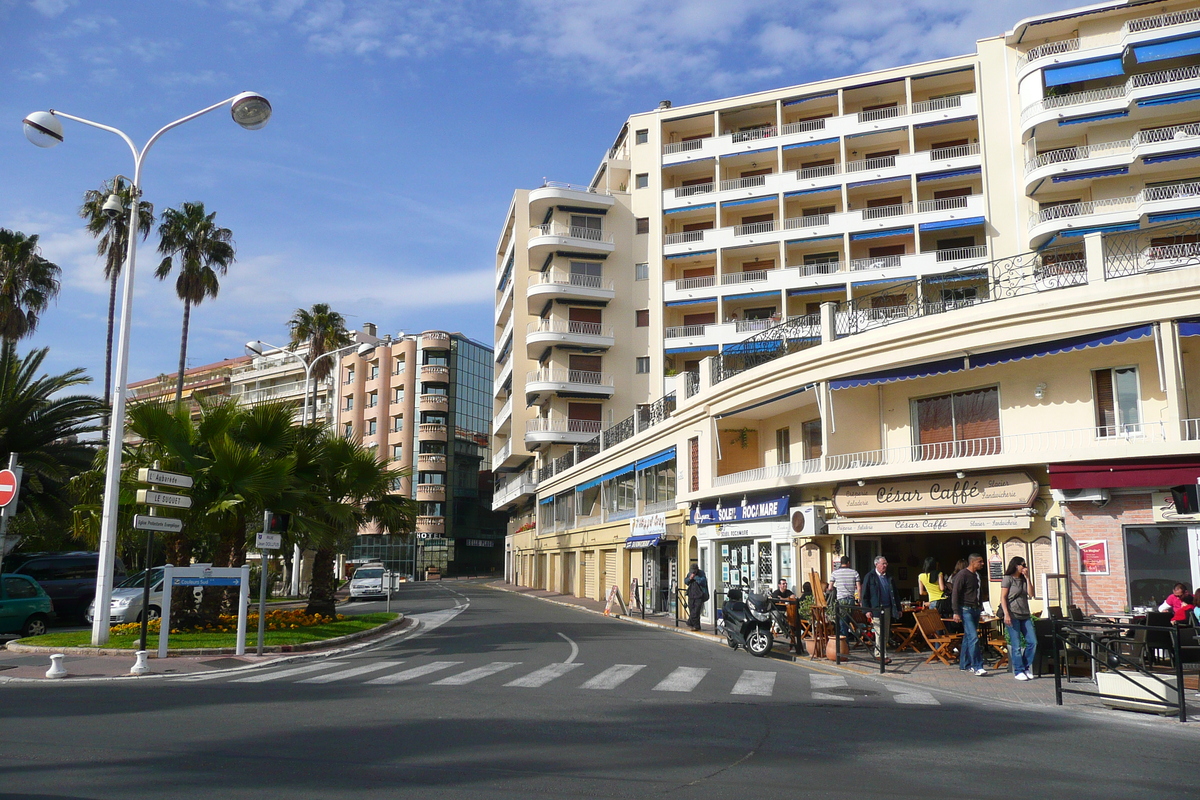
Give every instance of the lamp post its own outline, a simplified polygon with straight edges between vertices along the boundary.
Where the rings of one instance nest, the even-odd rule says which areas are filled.
[[[170,123],[157,131],[140,150],[128,135],[116,128],[54,110],[32,113],[23,119],[25,135],[32,144],[46,149],[63,142],[63,128],[59,117],[68,119],[115,134],[125,141],[133,154],[135,167],[131,188],[127,250],[124,269],[120,328],[116,362],[116,374],[110,406],[108,445],[100,538],[99,565],[96,582],[92,644],[98,646],[108,641],[116,539],[126,391],[138,224],[141,175],[145,158],[154,143],[169,130],[217,109],[229,106],[233,120],[242,127],[252,131],[262,128],[270,118],[272,109],[268,101],[256,93],[244,92]],[[112,217],[122,212],[120,201],[114,193],[104,203],[104,212]]]
[[[324,353],[310,360],[306,359],[291,351],[264,342],[260,340],[246,342],[245,349],[249,355],[264,357],[268,350],[273,350],[282,356],[293,358],[301,362],[305,372],[304,396],[302,418],[303,424],[311,424],[315,415],[315,408],[310,406],[309,399],[313,388],[311,384],[313,368],[321,358],[338,356],[348,350],[353,349],[353,345]],[[301,554],[299,543],[294,543],[293,561],[290,584],[290,594],[296,597],[299,593],[299,578]],[[376,348],[376,344],[364,343],[357,347],[357,353],[360,357],[368,355]]]

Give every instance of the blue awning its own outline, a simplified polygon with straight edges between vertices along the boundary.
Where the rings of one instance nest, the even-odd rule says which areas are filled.
[[[776,147],[770,147],[768,148],[764,148],[753,150],[731,153],[722,157],[726,159],[743,156],[767,153],[776,153]]]
[[[610,471],[579,485],[575,487],[575,491],[584,491],[599,485],[605,481],[622,474],[630,473],[635,469],[635,465],[631,463],[615,470]]]
[[[550,496],[539,501],[538,505],[545,505],[550,504],[554,502],[554,496]]]
[[[845,293],[845,286],[844,285],[814,287],[794,289],[789,289],[787,293],[789,297],[795,296],[806,295],[824,294],[834,292]]]
[[[981,174],[981,167],[968,168],[918,175],[917,181],[922,182],[943,180],[969,176]]]
[[[978,117],[973,115],[966,117],[959,117],[939,120],[917,124],[913,127],[918,129],[957,123],[975,121]]]
[[[1141,64],[1192,55],[1200,54],[1200,36],[1195,35],[1187,37],[1133,46],[1133,51],[1136,61]]]
[[[1139,107],[1147,107],[1160,106],[1196,100],[1200,98],[1200,91],[1188,92],[1136,101]]]
[[[628,537],[625,541],[625,545],[626,549],[646,549],[658,546],[663,538],[658,534],[644,534]]]
[[[829,144],[835,144],[839,141],[837,137],[828,138],[787,145],[782,148],[785,150],[791,150]]]
[[[836,92],[827,93],[802,97],[784,101],[782,106],[786,107],[801,104],[812,100],[821,99],[825,99],[838,96]]]
[[[696,157],[694,155],[685,159],[689,165],[692,165],[704,162],[710,160],[716,160],[716,156],[710,156]],[[675,156],[686,156],[690,153],[696,154],[700,151],[687,151],[683,153],[668,154],[663,157],[667,158]]]
[[[779,299],[780,295],[780,291],[761,291],[759,292],[729,295],[725,297],[726,302],[760,298],[766,298],[771,297]]]
[[[1153,336],[1153,325],[1143,325],[1108,332],[1088,334],[1056,340],[1024,345],[991,352],[969,356],[970,366],[976,368],[996,365],[1045,356],[1087,349],[1105,345],[1123,343]]]
[[[851,241],[857,241],[894,236],[911,234],[915,231],[911,225],[899,228],[853,233],[851,235]]]
[[[716,302],[716,297],[709,297],[707,298],[692,299],[666,302],[665,306],[670,307],[674,307],[699,304],[712,303]]]
[[[1151,156],[1147,156],[1142,159],[1143,163],[1148,165],[1179,160],[1183,160],[1200,157],[1200,150],[1190,150],[1180,152]]]
[[[950,373],[965,370],[964,357],[953,358],[868,373],[830,382],[830,389],[836,390],[896,382],[906,380]]]
[[[911,176],[906,175],[878,179],[847,184],[847,188],[851,189],[856,188],[875,185],[899,182],[909,182]]]
[[[673,446],[658,453],[638,460],[635,464],[635,469],[640,470],[672,460],[676,458],[676,448]]]
[[[1052,176],[1052,183],[1062,183],[1066,182],[1123,175],[1129,174],[1129,167],[1118,167],[1102,170],[1098,170],[1057,175]]]
[[[723,209],[731,207],[757,203],[768,201],[777,201],[779,195],[767,195],[739,200],[731,201],[722,201],[721,205]]]
[[[725,412],[715,415],[714,419],[718,420],[771,404],[815,388],[816,384],[808,384],[799,388],[788,391],[765,400],[746,406],[741,407],[729,412]],[[728,348],[725,352],[731,352]]]
[[[668,215],[680,213],[715,209],[715,203],[708,203],[708,204],[688,206],[666,210],[663,211],[664,215]]]
[[[892,284],[910,281],[910,276],[891,278],[852,282],[852,288],[855,289],[868,286],[884,284]]]
[[[973,217],[920,224],[919,229],[922,233],[934,231],[976,226],[985,224],[986,220],[982,215],[977,217]]]
[[[1064,126],[1094,122],[1127,117],[1129,112],[1125,110],[1075,117],[1067,119],[1061,119],[1057,122],[1059,126]]]
[[[1043,71],[1045,86],[1050,87],[1096,79],[1123,75],[1124,71],[1121,57],[1117,56],[1103,59],[1046,68]]]
[[[934,285],[946,283],[963,282],[982,280],[987,280],[990,274],[985,270],[971,270],[973,271],[954,272],[930,275],[925,276],[923,280],[928,285]]]
[[[873,130],[849,135],[845,138],[850,139],[870,136],[874,136],[887,133],[900,132],[908,130],[905,126],[898,126],[892,128],[880,130]]]
[[[1200,318],[1190,318],[1176,321],[1178,335],[1184,337],[1200,336]]]
[[[1176,221],[1196,218],[1200,217],[1200,210],[1192,210],[1190,211],[1161,213],[1159,214],[1152,214],[1148,216],[1148,222],[1151,224]]]
[[[784,194],[785,199],[790,198],[807,195],[822,194],[840,190],[840,187],[837,183],[829,186],[815,188],[811,189],[788,192]]]
[[[674,260],[695,258],[707,256],[716,254],[716,249],[710,250],[694,252],[675,254],[666,256],[664,260]]]
[[[1058,236],[1063,237],[1073,237],[1084,236],[1093,233],[1111,233],[1138,230],[1141,226],[1137,223],[1128,223],[1126,224],[1120,224],[1104,226],[1099,226],[1087,228],[1073,228],[1065,229],[1059,232]]]
[[[664,353],[669,355],[708,351],[715,351],[719,348],[714,344],[712,345],[707,345],[687,347],[677,348],[668,348],[664,349]]]
[[[843,237],[841,234],[835,234],[816,237],[799,239],[794,239],[785,241],[785,244],[805,243],[805,244],[817,242],[830,241],[841,241]]]

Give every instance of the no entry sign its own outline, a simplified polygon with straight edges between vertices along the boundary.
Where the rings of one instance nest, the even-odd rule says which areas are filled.
[[[19,481],[17,476],[11,469],[0,470],[0,508],[6,507],[16,499],[19,486]]]

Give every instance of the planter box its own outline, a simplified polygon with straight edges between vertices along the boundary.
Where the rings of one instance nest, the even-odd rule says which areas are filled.
[[[1165,685],[1155,678],[1133,672],[1097,672],[1096,677],[1098,691],[1103,694],[1118,696],[1124,699],[1102,698],[1104,705],[1113,708],[1162,714],[1174,714],[1179,700],[1179,690],[1173,675],[1161,675]],[[1171,704],[1166,706],[1161,703]]]

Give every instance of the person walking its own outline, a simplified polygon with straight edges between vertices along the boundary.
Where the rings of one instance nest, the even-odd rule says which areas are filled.
[[[985,563],[983,556],[978,554],[972,554],[968,557],[966,567],[955,575],[951,589],[951,602],[954,613],[954,621],[963,624],[964,639],[960,648],[960,670],[968,671],[977,676],[987,676],[987,671],[984,667],[982,642],[979,637],[978,627],[984,601],[987,591],[979,574]]]
[[[696,631],[700,630],[700,620],[704,604],[710,597],[706,576],[697,563],[693,564],[690,569],[685,579],[687,590],[689,613],[687,624],[690,629]]]
[[[860,582],[858,573],[850,567],[850,557],[842,556],[840,560],[840,566],[831,573],[826,593],[835,592],[835,605],[828,610],[834,613],[842,636],[846,636],[849,631],[850,610],[844,607],[853,605],[860,588]]]
[[[1026,681],[1034,679],[1032,668],[1036,652],[1036,637],[1029,607],[1029,577],[1028,566],[1024,558],[1018,556],[1011,559],[1001,581],[1000,603],[1009,638],[1010,660],[1016,681]]]
[[[888,563],[885,557],[881,555],[875,558],[874,567],[861,581],[861,605],[866,611],[867,620],[872,625],[875,636],[874,651],[877,658],[881,656],[880,646],[890,634],[889,625],[884,624],[884,609],[890,609],[891,620],[899,619],[901,612],[899,597],[891,578],[886,574]],[[884,664],[891,663],[891,658],[884,658]]]

